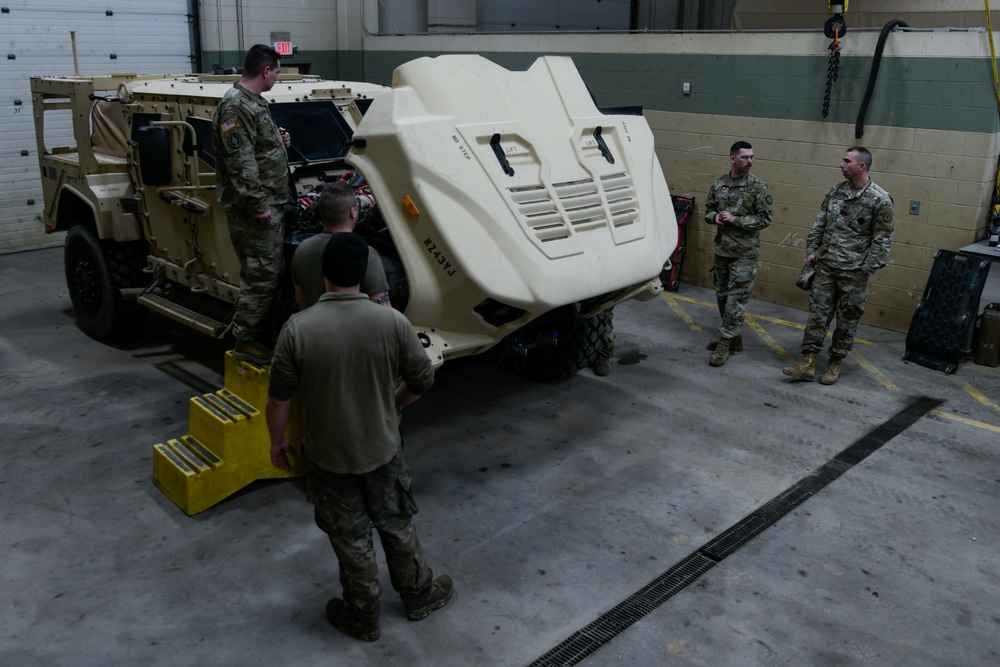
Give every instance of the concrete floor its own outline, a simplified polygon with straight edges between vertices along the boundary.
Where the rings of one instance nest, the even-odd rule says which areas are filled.
[[[901,361],[905,336],[865,326],[840,382],[832,387],[790,381],[779,372],[800,342],[803,312],[754,301],[746,348],[721,369],[709,368],[705,347],[718,321],[711,290],[682,285],[680,293],[617,308],[617,362],[606,379],[585,371],[567,382],[543,385],[470,360],[446,364],[430,394],[407,411],[404,427],[414,479],[421,539],[435,573],[449,573],[457,583],[453,603],[419,623],[407,622],[384,573],[383,638],[369,645],[341,636],[322,618],[325,601],[339,592],[334,556],[315,526],[300,481],[260,482],[193,518],[185,515],[151,483],[152,444],[187,433],[188,398],[222,386],[222,346],[156,316],[136,342],[114,347],[91,340],[75,326],[62,275],[61,249],[0,256],[0,390],[6,461],[0,479],[3,512],[0,659],[2,665],[528,665],[923,395],[946,400],[824,489],[583,660],[584,665],[971,665],[1000,664],[1000,591],[998,535],[1000,496],[1000,372],[968,362],[952,376]]]

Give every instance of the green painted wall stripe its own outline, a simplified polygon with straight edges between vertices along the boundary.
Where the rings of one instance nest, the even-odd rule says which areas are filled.
[[[713,54],[570,53],[600,106],[640,106],[652,110],[688,113],[710,113],[785,120],[820,121],[829,59],[824,56],[746,56]],[[864,123],[868,125],[990,133],[1000,131],[989,58],[903,58],[887,57],[882,59],[877,82]],[[308,72],[339,80],[361,80],[389,85],[394,68],[411,59],[442,54],[436,51],[332,51],[300,52],[282,64],[308,64]],[[872,56],[842,56],[839,79],[833,84],[828,122],[854,124],[860,108],[873,60]],[[524,70],[542,53],[488,52],[481,55],[508,69]],[[221,61],[228,67],[241,62],[241,54],[206,52],[203,59],[206,68]],[[682,94],[682,83],[691,82],[693,95]]]
[[[821,113],[829,59],[824,56],[757,56],[673,54],[570,53],[600,106],[640,105],[651,110],[691,113],[716,113],[785,120],[824,121]],[[880,62],[879,75],[864,123],[870,125],[988,133],[1000,131],[989,60],[972,58],[885,58]],[[828,122],[854,124],[863,98],[873,60],[872,56],[841,56],[839,79],[833,84]],[[394,67],[416,57],[436,55],[440,52],[367,52],[363,54],[364,78],[370,81],[389,85]],[[509,69],[525,69],[540,53],[487,52],[481,55]],[[692,84],[693,95],[685,96],[680,89],[684,81]]]

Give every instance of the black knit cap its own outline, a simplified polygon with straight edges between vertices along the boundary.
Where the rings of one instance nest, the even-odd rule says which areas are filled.
[[[366,241],[358,234],[351,232],[340,232],[332,234],[324,250],[322,260],[322,272],[325,278],[335,285],[341,287],[351,287],[360,284],[367,270],[369,250]]]

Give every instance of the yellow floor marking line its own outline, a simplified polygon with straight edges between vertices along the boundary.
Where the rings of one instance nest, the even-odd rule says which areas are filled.
[[[894,383],[884,374],[863,356],[859,353],[855,351],[853,355],[861,366],[865,370],[871,375],[884,387],[892,391],[900,392],[900,388]]]
[[[775,318],[764,315],[754,314],[753,317],[757,319],[801,330],[805,330],[805,325],[792,322],[778,318]],[[855,343],[866,345],[875,345],[874,342],[859,338],[855,338]],[[826,337],[831,337],[833,332],[828,332]]]
[[[861,366],[873,376],[881,385],[890,390],[897,392],[901,390],[879,370],[856,351],[851,355],[856,358]],[[974,427],[1000,433],[1000,427],[987,423],[956,415],[940,410],[933,410],[930,414],[943,418],[959,422]],[[963,389],[981,403],[1000,412],[1000,405],[991,401],[984,395],[967,383]]]
[[[676,300],[705,305],[717,306],[716,304],[701,300],[676,294],[671,294],[663,293],[661,296],[669,302],[672,300]]]
[[[668,295],[664,293],[660,295],[667,303],[672,310],[680,317],[683,322],[689,326],[692,331],[698,332],[703,331],[701,327],[695,323],[693,319],[685,312],[677,302],[678,298],[690,302],[694,300]]]
[[[760,320],[793,328],[800,330],[804,330],[805,326],[802,324],[792,322],[778,318],[757,314],[753,314],[753,317]]]
[[[987,423],[956,415],[940,410],[932,410],[930,414],[943,418],[959,422],[977,428],[1000,433],[1000,427]],[[861,355],[855,351],[852,356],[856,358],[861,366],[867,371],[884,387],[895,392],[902,390],[890,380]],[[987,397],[967,383],[963,389],[981,403],[1000,412],[1000,405],[991,401]]]
[[[983,394],[969,384],[966,384],[963,388],[966,392],[982,404],[999,412],[1000,412],[1000,405],[992,401]]]
[[[684,301],[688,303],[701,305],[718,309],[718,307],[716,303],[706,301],[674,294],[670,295],[665,294],[660,294],[677,313],[676,301]],[[759,314],[752,314],[748,312],[747,317],[751,316],[757,320],[768,322],[804,331],[805,325],[782,319]],[[875,345],[874,342],[859,338],[855,338],[855,343],[866,345]],[[828,338],[833,334],[827,333]]]
[[[802,330],[804,325],[781,319],[763,315],[753,314],[756,319],[778,324]],[[716,303],[679,295],[667,296],[665,293],[663,298],[679,300],[714,308],[719,308]]]
[[[752,316],[747,314],[745,318],[745,324],[758,334],[765,344],[771,348],[782,358],[789,362],[794,363],[795,360],[792,354],[774,340],[774,339],[761,325],[757,320],[757,316]]]
[[[964,417],[941,411],[942,410],[932,410],[930,414],[940,417],[960,422],[964,424],[998,433],[1000,433],[1000,427]]]
[[[761,321],[803,330],[804,325],[764,315],[746,313],[746,324],[770,347],[781,357],[793,361],[794,357],[771,337],[761,325]],[[676,314],[694,331],[702,330],[683,309],[678,302],[683,302],[717,308],[717,304],[699,299],[673,294],[663,293],[662,297]],[[855,350],[852,355],[858,362],[877,382],[890,391],[899,392],[900,388],[862,355]],[[993,432],[1000,433],[1000,427],[990,424],[938,410],[934,410],[929,414]],[[994,402],[967,383],[963,389],[971,396],[984,405],[1000,412],[1000,404]],[[856,338],[855,343],[873,346],[878,344],[864,339]]]

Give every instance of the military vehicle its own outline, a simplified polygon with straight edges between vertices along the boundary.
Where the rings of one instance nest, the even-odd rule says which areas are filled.
[[[286,208],[286,252],[320,228],[312,205],[326,183],[349,179],[366,207],[357,229],[380,254],[389,279],[392,305],[409,317],[435,366],[450,358],[489,352],[542,379],[566,376],[591,363],[598,352],[610,309],[627,298],[650,299],[662,290],[659,276],[678,241],[671,196],[654,152],[652,133],[641,113],[598,109],[570,57],[540,57],[524,72],[509,71],[477,55],[448,55],[411,61],[395,69],[391,87],[286,73],[266,96],[276,122],[291,132],[290,160],[298,198]],[[239,293],[239,265],[230,240],[225,212],[216,200],[211,120],[217,104],[238,75],[115,75],[31,78],[47,232],[65,231],[65,277],[80,326],[95,338],[108,339],[137,333],[150,309],[214,337],[226,337]],[[69,133],[73,145],[55,145]]]

